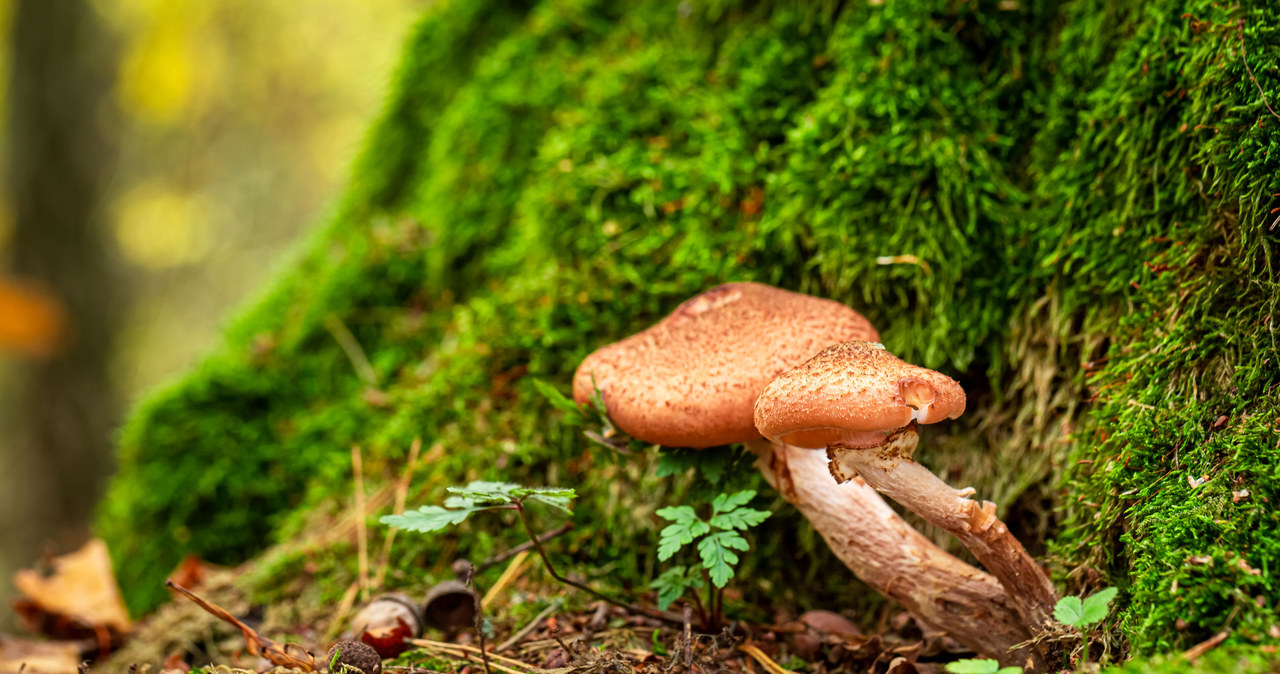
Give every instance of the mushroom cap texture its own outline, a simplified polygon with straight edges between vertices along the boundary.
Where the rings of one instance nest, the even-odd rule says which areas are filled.
[[[709,447],[759,438],[752,415],[756,399],[774,377],[800,363],[828,345],[850,339],[878,340],[878,334],[869,321],[852,309],[839,303],[755,283],[729,283],[712,288],[682,303],[670,315],[644,331],[593,352],[575,372],[573,390],[576,404],[585,405],[593,393],[593,382],[600,389],[610,418],[624,432],[643,441],[674,447]]]
[[[927,424],[958,417],[965,411],[966,395],[957,382],[941,373],[904,362],[879,345],[862,341],[851,341],[830,346],[803,364],[780,375],[767,386],[755,405],[755,423],[761,434],[772,440],[797,446],[816,449],[830,446],[871,447],[881,444],[887,435],[914,422]]]

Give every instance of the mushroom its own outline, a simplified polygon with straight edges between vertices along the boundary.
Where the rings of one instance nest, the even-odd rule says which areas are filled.
[[[805,363],[779,376],[764,390],[755,406],[755,424],[763,435],[775,441],[806,449],[826,449],[830,472],[837,482],[856,480],[855,476],[929,521],[955,535],[1004,586],[1028,626],[1035,633],[1053,624],[1051,615],[1058,596],[1050,580],[996,515],[994,503],[971,501],[974,489],[955,490],[912,458],[918,443],[917,425],[933,423],[957,417],[965,411],[965,393],[958,383],[943,374],[904,362],[874,342],[852,341],[830,346]]]
[[[757,463],[768,481],[805,515],[840,559],[870,587],[903,605],[924,623],[947,632],[966,645],[1009,664],[1020,664],[1027,656],[1008,653],[1008,648],[1030,637],[997,580],[946,553],[902,520],[871,488],[856,480],[840,485],[833,484],[822,457],[762,439],[752,416],[757,397],[773,378],[833,343],[853,338],[878,339],[876,331],[862,315],[839,303],[752,283],[733,283],[715,287],[681,304],[674,312],[652,327],[589,355],[574,374],[574,401],[584,406],[598,387],[611,420],[619,429],[641,440],[667,446],[700,448],[743,442],[760,457]]]

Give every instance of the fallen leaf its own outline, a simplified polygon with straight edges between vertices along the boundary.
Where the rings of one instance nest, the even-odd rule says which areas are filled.
[[[33,569],[23,569],[14,574],[14,585],[30,608],[51,617],[61,617],[75,621],[94,631],[107,630],[117,635],[128,634],[131,625],[113,574],[110,557],[105,543],[99,539],[91,539],[77,551],[54,559],[52,563],[53,571],[48,577]]]
[[[11,637],[0,634],[0,672],[22,672],[26,674],[75,674],[81,661],[82,642],[69,642],[41,641]]]
[[[165,659],[162,665],[162,672],[168,672],[173,671],[181,673],[188,672],[191,668],[180,652],[171,652]]]
[[[204,561],[194,554],[188,554],[174,571],[170,574],[169,578],[186,588],[195,588],[204,583],[210,573],[220,568]]]

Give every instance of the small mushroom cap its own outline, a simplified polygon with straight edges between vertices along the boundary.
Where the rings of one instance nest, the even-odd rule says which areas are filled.
[[[674,447],[709,447],[759,438],[751,415],[755,400],[771,379],[833,343],[851,339],[878,339],[878,333],[865,318],[844,304],[754,283],[730,283],[712,288],[686,301],[659,323],[622,341],[601,348],[583,360],[574,377],[574,400],[581,406],[588,402],[596,386],[600,389],[610,418],[624,432],[643,441]]]
[[[858,448],[879,446],[889,434],[914,422],[928,424],[960,416],[965,408],[966,398],[963,389],[952,379],[940,373],[904,362],[877,344],[859,340],[832,345],[802,365],[780,375],[767,386],[755,405],[755,423],[761,434],[773,440],[799,447],[818,449],[836,445]]]

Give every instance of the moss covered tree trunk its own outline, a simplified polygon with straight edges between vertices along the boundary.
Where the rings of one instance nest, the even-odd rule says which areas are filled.
[[[354,169],[342,203],[295,266],[232,326],[222,352],[136,409],[121,446],[122,469],[100,518],[135,610],[160,600],[159,579],[188,550],[219,562],[243,559],[298,531],[309,508],[330,506],[346,492],[350,443],[365,447],[367,473],[394,475],[412,437],[441,448],[417,489],[425,499],[468,477],[504,478],[578,487],[578,528],[624,535],[582,537],[572,546],[584,574],[601,564],[639,585],[649,577],[656,524],[645,516],[676,488],[592,451],[536,391],[538,378],[565,390],[576,362],[598,345],[636,331],[708,285],[731,280],[762,281],[836,299],[867,313],[896,355],[960,378],[970,395],[970,412],[946,431],[930,434],[927,465],[1001,505],[1003,517],[1071,594],[1113,583],[1125,591],[1116,627],[1138,653],[1181,649],[1229,626],[1235,642],[1273,641],[1280,548],[1277,367],[1276,196],[1280,189],[1280,121],[1266,102],[1280,100],[1280,16],[1262,0],[1227,6],[1205,0],[817,3],[800,10],[767,3],[443,2],[427,13],[405,51],[394,94]],[[749,597],[765,594],[759,580],[840,601],[866,603],[793,514],[771,520],[762,549],[805,551],[818,571],[807,579],[784,554],[752,554],[741,573]],[[348,329],[375,373],[361,379],[340,328]],[[405,562],[426,560],[426,543],[407,543],[396,554]],[[492,539],[470,530],[457,543],[482,551]]]

